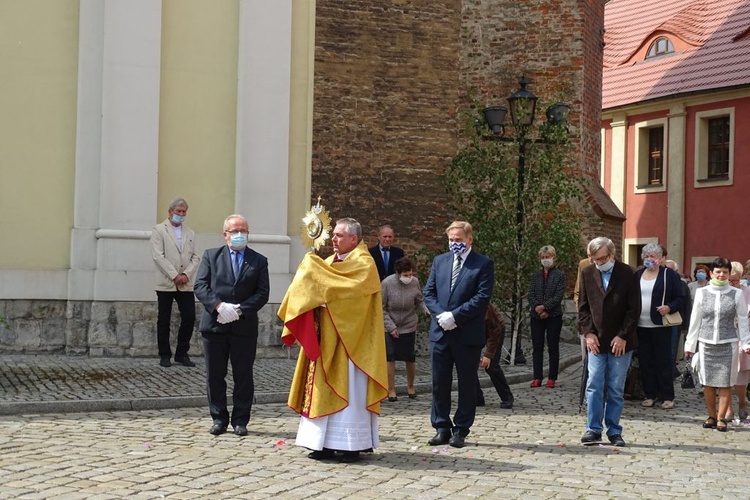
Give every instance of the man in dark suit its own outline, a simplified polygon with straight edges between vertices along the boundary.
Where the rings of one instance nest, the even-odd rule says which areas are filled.
[[[615,246],[609,238],[597,237],[588,244],[588,254],[593,264],[581,269],[581,275],[578,305],[579,311],[579,321],[586,345],[588,377],[586,388],[587,412],[587,428],[580,442],[587,444],[601,442],[604,421],[607,427],[608,440],[616,446],[626,446],[622,436],[622,427],[619,422],[624,404],[624,386],[633,351],[637,346],[637,335],[636,330],[641,308],[640,288],[631,267],[615,259]]]
[[[224,433],[231,422],[237,436],[246,436],[254,393],[253,366],[256,353],[258,330],[258,311],[267,303],[269,296],[269,282],[268,263],[266,257],[247,247],[248,223],[244,217],[236,214],[228,216],[224,223],[223,235],[228,245],[208,250],[203,255],[195,286],[195,294],[204,307],[200,330],[202,334],[206,367],[209,408],[213,423],[209,433],[216,435]],[[227,408],[226,385],[227,363],[231,359],[234,385],[231,421]]]
[[[394,265],[397,260],[405,256],[404,251],[400,248],[392,246],[394,238],[394,232],[391,226],[384,225],[379,228],[379,232],[378,236],[379,244],[368,249],[374,260],[378,271],[379,277],[381,281],[391,274],[394,274]]]
[[[485,313],[492,294],[494,283],[494,266],[491,259],[472,250],[473,234],[469,222],[455,221],[446,229],[450,251],[435,257],[424,291],[424,302],[431,314],[431,324],[429,338],[431,345],[432,393],[431,423],[438,433],[428,442],[433,446],[447,444],[458,448],[463,447],[475,417],[477,372],[482,348],[486,343],[485,324]],[[452,421],[450,417],[452,377],[454,365],[458,376],[458,405]]]

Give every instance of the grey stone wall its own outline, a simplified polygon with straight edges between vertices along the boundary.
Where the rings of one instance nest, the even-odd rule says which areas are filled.
[[[0,305],[0,353],[64,353],[70,355],[145,357],[157,357],[156,330],[157,302],[114,302],[47,300],[1,300]],[[258,355],[265,357],[285,357],[294,353],[283,347],[280,339],[281,324],[276,315],[278,304],[268,304],[260,312]],[[202,344],[197,320],[191,344],[190,355],[202,356]],[[174,350],[179,322],[179,314],[175,303],[172,314],[171,343]],[[199,319],[203,311],[202,304],[196,303],[196,312]]]

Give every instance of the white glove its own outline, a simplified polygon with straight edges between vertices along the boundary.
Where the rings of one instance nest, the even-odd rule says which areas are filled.
[[[440,327],[444,330],[448,331],[457,328],[457,325],[453,316],[452,312],[444,312],[439,314],[436,318]]]
[[[239,316],[233,304],[225,303],[221,303],[217,311],[218,313],[218,322],[221,324],[226,324],[238,320]]]

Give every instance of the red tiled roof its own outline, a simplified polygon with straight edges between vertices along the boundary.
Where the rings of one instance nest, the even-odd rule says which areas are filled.
[[[684,93],[750,85],[750,0],[668,0],[657,2],[650,0],[611,0],[605,7],[605,36],[602,107],[605,109]],[[645,60],[634,55],[641,54],[645,43],[661,33],[680,43],[684,48],[671,55]]]

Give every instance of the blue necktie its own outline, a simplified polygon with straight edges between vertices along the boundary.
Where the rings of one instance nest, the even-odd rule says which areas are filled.
[[[383,256],[384,266],[386,271],[388,270],[389,258],[389,249],[385,249],[384,247],[383,252]]]
[[[238,252],[234,252],[234,259],[232,259],[232,264],[234,276],[235,280],[236,280],[239,274],[240,268],[240,253]]]
[[[457,255],[454,262],[451,279],[451,286],[450,288],[452,292],[461,269],[461,263],[462,259],[461,259],[460,255]]]

